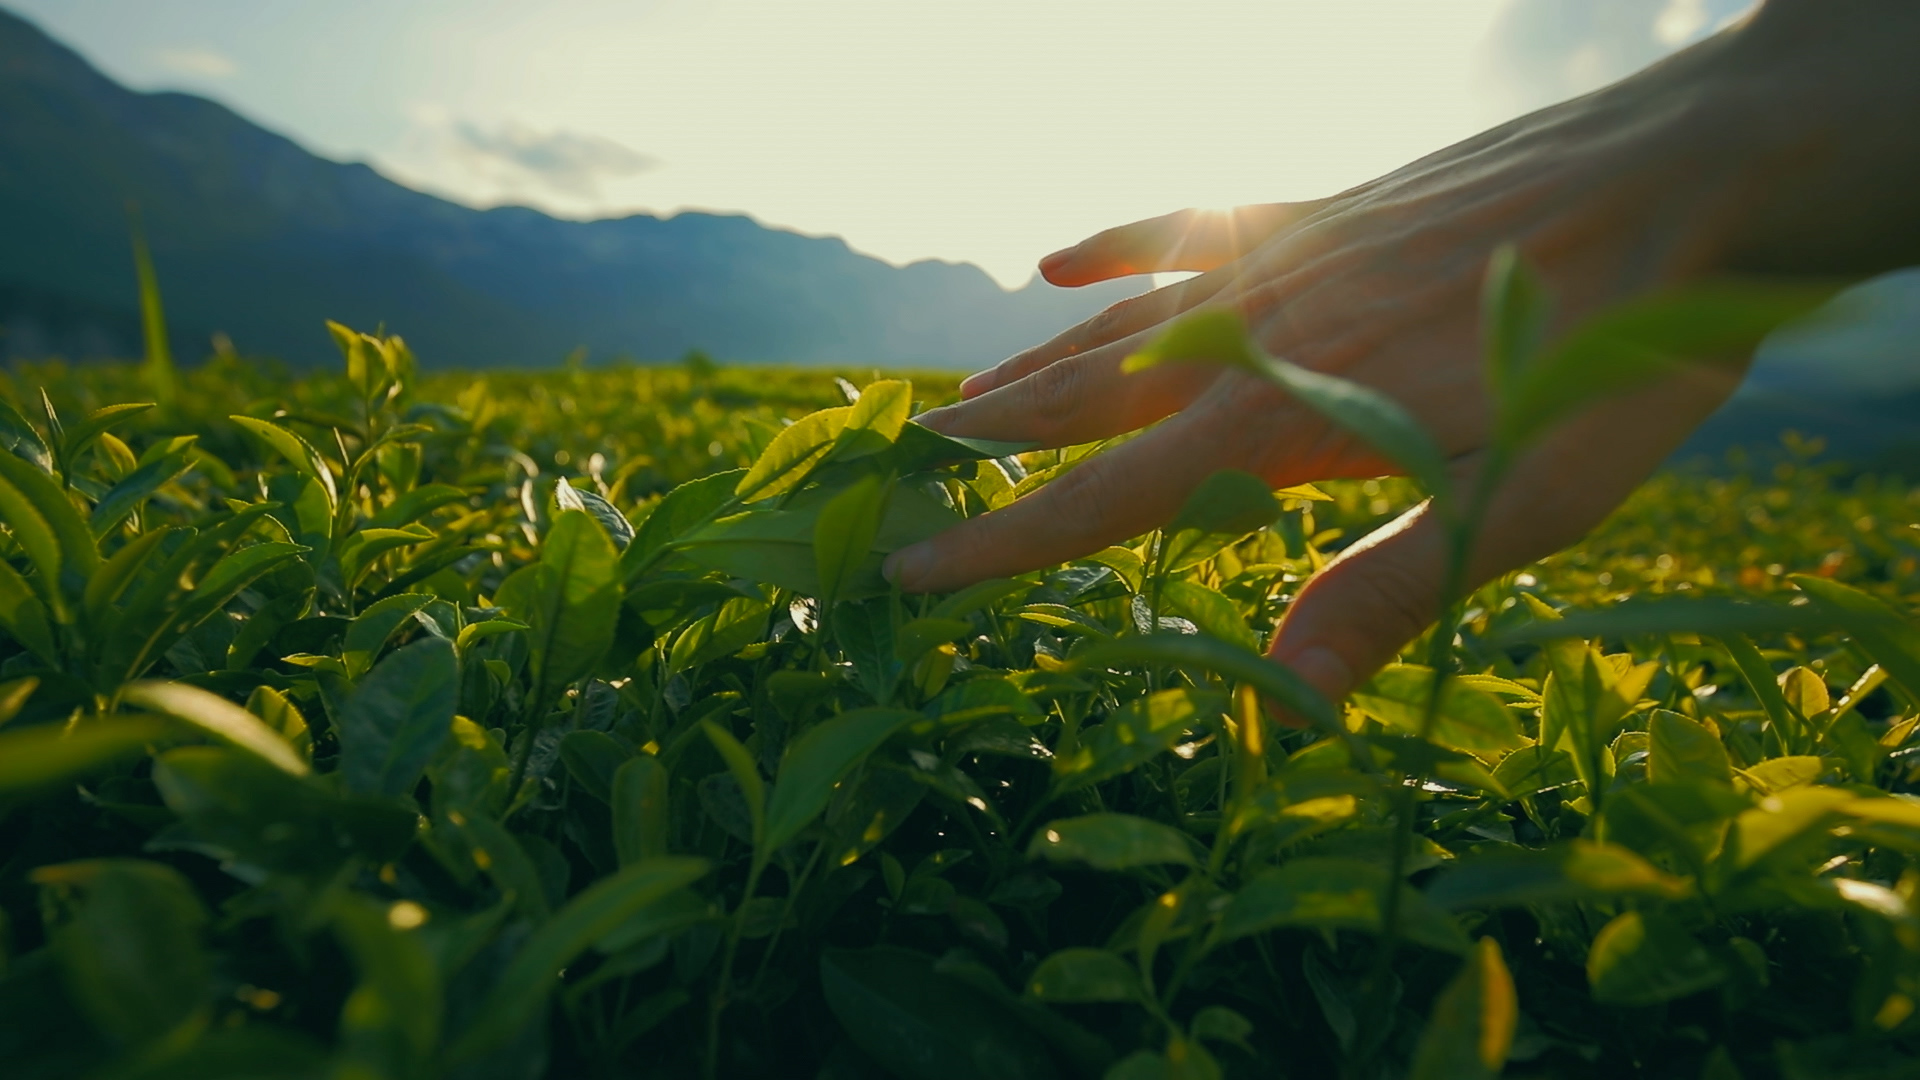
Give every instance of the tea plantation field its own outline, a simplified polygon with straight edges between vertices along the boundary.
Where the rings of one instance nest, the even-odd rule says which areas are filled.
[[[1344,482],[1275,492],[1223,473],[1164,531],[1070,564],[936,598],[898,595],[877,573],[883,554],[1039,485],[1097,448],[1037,452],[939,437],[906,417],[955,393],[952,377],[677,366],[480,375],[420,374],[400,340],[339,330],[341,368],[296,378],[226,355],[197,368],[22,366],[0,383],[0,1071],[13,1080],[84,1077],[386,1080],[647,1077],[1013,1080],[1259,1077],[1901,1077],[1920,1075],[1920,536],[1920,487],[1820,466],[1790,447],[1744,469],[1659,476],[1583,545],[1465,596],[1445,636],[1418,643],[1347,702],[1325,702],[1257,654],[1292,594],[1332,553],[1412,504],[1409,481]],[[1295,729],[1262,717],[1262,698],[1311,723]]]

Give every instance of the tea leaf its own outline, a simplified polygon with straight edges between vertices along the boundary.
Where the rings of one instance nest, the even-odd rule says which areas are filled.
[[[870,708],[848,712],[821,722],[792,743],[784,754],[766,810],[765,847],[769,852],[785,845],[825,809],[833,790],[862,760],[904,725],[919,718],[919,714],[899,709]]]
[[[477,1017],[445,1052],[451,1062],[471,1061],[510,1040],[520,1029],[538,1017],[564,968],[596,941],[611,932],[637,912],[706,875],[710,866],[702,859],[668,855],[635,863],[600,881],[572,899],[522,945],[480,1006]]]
[[[617,555],[605,533],[588,513],[566,510],[557,516],[541,550],[539,563],[517,571],[502,584],[495,602],[527,621],[533,679],[531,692],[534,702],[550,702],[567,686],[588,674],[611,645],[622,596],[616,572]]]
[[[1045,858],[1058,862],[1081,862],[1103,870],[1124,870],[1141,866],[1172,863],[1190,866],[1197,865],[1193,844],[1185,835],[1166,825],[1126,814],[1102,813],[1051,822],[1036,833],[1028,850],[1029,858]]]
[[[234,414],[230,419],[253,434],[290,464],[301,474],[319,485],[325,496],[327,511],[332,512],[339,498],[331,469],[315,448],[298,434],[267,421]]]
[[[125,703],[169,716],[193,726],[293,776],[304,776],[310,772],[309,765],[280,734],[241,707],[199,688],[179,683],[146,681],[129,684],[121,693]]]
[[[1441,703],[1429,737],[1441,745],[1475,754],[1517,749],[1532,743],[1521,731],[1512,713],[1495,697],[1450,679],[1442,694]],[[1432,669],[1420,665],[1399,664],[1386,667],[1351,697],[1355,706],[1376,720],[1405,732],[1418,733],[1426,722],[1427,706],[1433,692],[1434,675]]]
[[[811,469],[822,461],[833,448],[853,413],[854,406],[844,406],[815,412],[783,429],[736,485],[734,494],[743,499],[766,499],[775,497],[800,484]]]
[[[1595,937],[1586,965],[1594,1000],[1613,1005],[1644,1006],[1674,1000],[1717,985],[1727,975],[1706,948],[1670,918],[1661,914],[1630,911],[1613,918]]]
[[[1303,717],[1324,730],[1344,732],[1332,706],[1288,668],[1225,642],[1194,636],[1162,633],[1149,636],[1121,638],[1099,644],[1074,657],[1073,670],[1142,663],[1159,663],[1208,670],[1231,679],[1252,684],[1261,694]]]
[[[51,935],[70,992],[100,1030],[123,1046],[136,1047],[158,1040],[187,1022],[211,1003],[212,965],[200,941],[208,916],[188,880],[172,868],[145,860],[105,859],[39,867],[29,877],[44,889],[74,895],[70,917]]]
[[[841,595],[842,586],[855,580],[878,534],[887,500],[890,478],[869,474],[834,495],[820,510],[813,532],[813,549],[822,603],[830,604]],[[904,423],[904,401],[901,410]],[[869,590],[872,584],[863,582]]]
[[[762,861],[779,846],[768,842],[767,805],[764,782],[751,755],[726,728],[712,720],[701,720],[701,728],[722,759],[745,801],[751,824],[751,841],[756,851],[756,857]]]
[[[1790,580],[1813,599],[1816,606],[1854,637],[1892,679],[1903,688],[1911,699],[1920,700],[1920,631],[1885,604],[1855,589],[1823,578],[1796,574]]]
[[[1055,952],[1042,961],[1028,980],[1028,991],[1038,1000],[1059,1003],[1118,1002],[1141,1000],[1145,993],[1138,972],[1118,955],[1102,949],[1072,948]]]
[[[1689,891],[1686,882],[1663,872],[1632,851],[1617,845],[1578,839],[1546,849],[1496,849],[1467,857],[1439,872],[1425,892],[1428,902],[1450,911],[1476,907],[1503,907],[1628,895],[1679,897]]]
[[[10,794],[50,788],[140,752],[166,735],[166,726],[152,719],[129,717],[102,718],[69,731],[58,725],[40,725],[0,734],[0,793]]]
[[[1730,761],[1725,748],[1718,737],[1701,724],[1682,715],[1665,709],[1655,709],[1649,717],[1648,779],[1654,783],[1698,779],[1728,783],[1732,780]]]
[[[1212,934],[1212,948],[1254,933],[1285,926],[1359,930],[1378,933],[1381,921],[1380,904],[1387,882],[1385,867],[1352,859],[1312,856],[1293,859],[1278,868],[1261,872],[1235,894]],[[1471,946],[1452,919],[1403,884],[1399,919],[1406,939],[1443,951],[1465,954]]]
[[[958,980],[935,972],[931,958],[893,947],[883,946],[860,950],[827,949],[820,956],[820,979],[826,1001],[843,1029],[861,1049],[890,1074],[906,1080],[1055,1080],[1059,1074],[1044,1044],[1021,1022],[1020,1016]]]
[[[1518,1020],[1517,1000],[1512,980],[1495,939],[1482,937],[1469,955],[1459,972],[1438,997],[1414,1055],[1410,1080],[1463,1080],[1467,1078],[1491,1078],[1500,1075],[1511,1048]]]
[[[0,628],[48,665],[58,665],[57,649],[46,606],[35,594],[32,586],[4,561],[0,561]]]
[[[609,802],[613,813],[614,842],[620,865],[624,867],[667,854],[671,826],[667,769],[656,758],[642,753],[623,763],[614,773]]]
[[[589,489],[577,488],[563,480],[555,485],[555,500],[560,509],[583,511],[591,515],[606,531],[616,548],[625,549],[636,536],[635,528],[619,510],[597,493]]]
[[[410,791],[449,735],[459,696],[459,666],[452,644],[441,638],[425,637],[389,655],[372,669],[348,700],[340,731],[341,755],[340,772],[349,791],[397,797]]]
[[[578,730],[567,733],[560,741],[560,757],[574,781],[588,794],[604,803],[612,803],[614,779],[618,772],[634,755],[612,737],[598,731]]]

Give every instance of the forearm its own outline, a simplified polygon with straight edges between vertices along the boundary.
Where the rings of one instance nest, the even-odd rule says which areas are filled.
[[[1920,5],[1907,0],[1769,0],[1753,18],[1709,45],[1714,53],[1707,61],[1724,109],[1716,109],[1725,129],[1707,136],[1723,144],[1742,168],[1728,195],[1734,200],[1722,262],[1727,270],[1749,273],[1863,275],[1920,262]]]

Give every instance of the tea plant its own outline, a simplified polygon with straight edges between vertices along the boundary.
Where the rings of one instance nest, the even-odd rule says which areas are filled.
[[[1667,476],[1583,548],[1468,594],[1457,587],[1442,627],[1343,703],[1327,703],[1256,651],[1301,580],[1409,494],[1404,482],[1271,490],[1247,474],[1217,474],[1163,531],[1063,566],[938,597],[900,596],[878,574],[883,555],[1042,485],[1100,448],[1048,451],[943,437],[917,425],[909,382],[686,369],[423,379],[400,339],[336,329],[346,376],[289,382],[225,356],[199,371],[22,369],[0,422],[0,873],[0,1058],[17,1077],[1028,1077],[1893,1076],[1920,1063],[1919,801],[1911,798],[1920,634],[1903,614],[1920,590],[1920,501],[1893,482],[1838,488],[1819,469],[1792,463],[1772,484]],[[1511,261],[1495,266],[1487,320],[1506,454],[1592,394],[1597,361],[1626,382],[1754,338],[1810,301],[1803,293],[1693,292],[1610,315],[1542,348],[1537,291]],[[1137,361],[1240,360],[1372,442],[1442,501],[1464,546],[1482,495],[1449,490],[1437,452],[1389,400],[1260,355],[1230,317],[1198,316]],[[158,407],[111,404],[141,383],[170,389]],[[1263,717],[1263,698],[1312,723],[1298,731]]]

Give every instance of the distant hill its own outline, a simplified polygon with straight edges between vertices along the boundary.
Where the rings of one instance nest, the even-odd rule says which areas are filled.
[[[0,12],[0,355],[130,353],[139,347],[126,205],[141,207],[179,352],[197,356],[213,330],[228,333],[242,350],[313,364],[332,355],[323,319],[402,332],[427,364],[468,367],[552,364],[575,348],[661,360],[698,348],[727,361],[905,366],[969,366],[987,364],[1078,321],[1140,287],[1132,282],[1065,291],[1038,282],[1009,293],[975,266],[928,261],[900,268],[854,252],[842,241],[763,227],[747,217],[690,213],[571,223],[523,207],[477,211],[403,187],[364,165],[328,161],[206,99],[179,93],[138,94],[117,84],[25,20]]]

